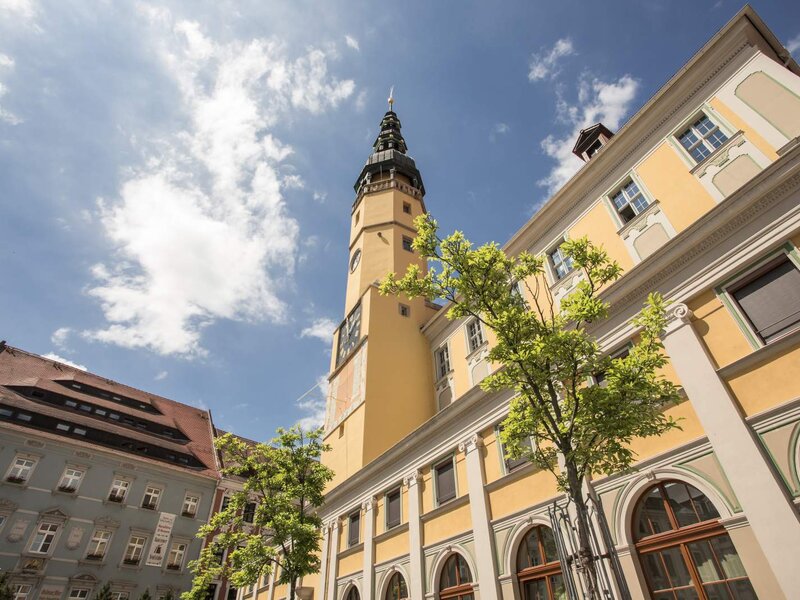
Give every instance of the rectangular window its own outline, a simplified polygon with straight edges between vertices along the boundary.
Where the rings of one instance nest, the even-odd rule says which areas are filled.
[[[562,248],[563,244],[548,253],[548,258],[556,279],[559,280],[566,276],[573,268],[573,262],[571,257],[566,256]]]
[[[681,144],[697,163],[702,161],[711,154],[714,150],[722,145],[728,138],[706,115],[701,113],[700,117],[696,120],[682,133],[677,137]]]
[[[222,511],[226,510],[229,505],[231,500],[231,496],[224,496],[222,500],[221,506],[220,510]]]
[[[453,457],[452,457],[438,464],[434,468],[434,474],[436,489],[436,500],[438,505],[448,502],[456,497],[455,472]]]
[[[68,467],[67,467],[64,472],[58,486],[58,489],[63,492],[72,493],[77,491],[83,476],[84,472],[80,470]]]
[[[402,246],[404,250],[411,252],[413,252],[413,239],[409,237],[405,236],[403,236],[402,241]]]
[[[129,598],[129,593],[126,591],[112,591],[111,596],[111,600],[128,600]]]
[[[502,431],[502,426],[497,426],[497,433],[498,447],[499,447],[505,468],[505,472],[509,473],[529,463],[529,459],[526,457],[521,457],[516,459],[512,459],[506,456],[506,449],[499,438]],[[530,438],[528,438],[527,443],[528,447],[532,447],[532,443]]]
[[[13,596],[13,600],[27,600],[30,594],[31,590],[31,585],[27,584],[17,584],[12,587]]]
[[[403,212],[407,214],[411,214],[411,204],[407,202],[403,202]]]
[[[352,547],[358,544],[360,540],[360,511],[356,511],[349,516],[348,523],[348,547]]]
[[[244,522],[253,524],[256,510],[256,502],[249,502],[245,504],[242,517]]]
[[[114,479],[109,494],[108,501],[120,503],[124,501],[130,486],[130,482],[122,479]]]
[[[646,209],[650,203],[634,180],[630,180],[622,186],[617,192],[611,195],[611,199],[617,212],[624,223],[629,222]]]
[[[401,316],[405,317],[409,317],[410,315],[410,307],[401,303],[398,306],[399,312]]]
[[[57,533],[59,529],[58,525],[50,523],[41,523],[35,533],[30,546],[29,551],[33,553],[37,553],[44,554],[48,553],[55,539]]]
[[[768,263],[727,289],[729,295],[737,305],[761,341],[767,344],[800,327],[800,271],[785,254]]]
[[[123,558],[124,564],[133,565],[138,565],[141,559],[146,542],[146,536],[131,535],[127,544]]]
[[[87,588],[72,588],[69,593],[68,600],[87,600],[91,591]]]
[[[183,562],[187,547],[187,544],[183,542],[173,542],[169,553],[166,568],[170,570],[179,570],[182,568]]]
[[[30,458],[20,457],[16,457],[6,477],[6,480],[12,483],[26,483],[29,479],[36,464],[36,460]]]
[[[147,486],[142,502],[142,508],[152,510],[156,510],[158,505],[159,500],[162,489],[152,486]]]
[[[199,497],[191,494],[187,494],[184,500],[182,510],[182,515],[186,517],[192,517],[192,518],[196,516],[199,502]]]
[[[386,524],[387,530],[400,525],[401,521],[401,490],[399,488],[389,492],[385,496]]]
[[[483,334],[481,323],[477,319],[473,319],[468,323],[466,328],[469,348],[469,352],[472,353],[483,345],[485,341]]]
[[[106,530],[95,530],[88,545],[86,558],[90,560],[99,560],[105,557],[111,537],[111,532]]]
[[[438,379],[442,379],[447,376],[451,369],[449,355],[449,350],[447,344],[445,344],[435,352],[436,365],[437,375]]]
[[[629,353],[630,349],[630,343],[622,348],[615,351],[611,353],[609,357],[613,360],[613,359],[622,358],[626,357]],[[601,371],[593,375],[595,385],[603,387],[607,386],[606,376],[605,372]]]

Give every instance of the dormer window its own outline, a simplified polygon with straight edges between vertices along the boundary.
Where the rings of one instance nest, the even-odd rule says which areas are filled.
[[[605,146],[614,134],[600,122],[585,129],[581,130],[572,152],[586,163]]]

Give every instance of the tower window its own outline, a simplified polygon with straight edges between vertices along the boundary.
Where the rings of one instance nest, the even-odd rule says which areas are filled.
[[[402,304],[399,304],[399,312],[401,316],[405,317],[409,317],[410,315],[410,307],[406,305]]]
[[[403,202],[403,212],[407,214],[411,214],[411,204],[407,202]]]
[[[447,376],[451,369],[450,363],[448,346],[445,344],[435,352],[436,366],[437,375],[438,379],[442,379]]]
[[[403,236],[402,243],[403,249],[410,252],[413,252],[413,239],[409,237],[405,236]]]

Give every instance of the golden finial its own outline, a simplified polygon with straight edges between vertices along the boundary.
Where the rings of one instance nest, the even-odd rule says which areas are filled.
[[[393,109],[394,99],[393,94],[394,90],[394,86],[391,86],[388,99],[389,109],[391,112]]]

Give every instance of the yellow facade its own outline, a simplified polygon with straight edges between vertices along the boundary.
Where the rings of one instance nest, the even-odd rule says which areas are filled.
[[[717,511],[759,598],[792,598],[794,570],[783,558],[789,548],[800,553],[800,540],[787,539],[796,509],[788,499],[800,495],[800,329],[794,329],[774,341],[756,336],[729,289],[770,257],[787,257],[798,264],[800,183],[800,146],[779,128],[795,127],[785,110],[800,93],[800,71],[751,8],[745,8],[703,48],[606,146],[507,243],[507,252],[529,251],[546,257],[554,239],[587,236],[624,267],[624,276],[602,292],[613,306],[607,326],[598,327],[598,341],[609,353],[638,339],[629,321],[650,291],[660,291],[673,303],[663,341],[670,361],[660,374],[682,387],[682,401],[663,410],[681,426],[659,437],[631,440],[637,463],[629,473],[595,474],[587,484],[598,498],[633,599],[650,598],[632,524],[638,499],[655,485],[678,480],[701,491]],[[316,599],[338,600],[354,585],[364,600],[378,600],[390,573],[406,577],[411,596],[439,598],[432,585],[445,558],[456,551],[466,559],[482,600],[522,599],[515,572],[517,547],[530,527],[552,525],[547,510],[561,495],[552,474],[525,465],[509,473],[496,432],[507,411],[509,394],[489,394],[478,389],[475,374],[486,348],[469,353],[465,322],[455,323],[423,301],[379,296],[373,284],[390,271],[401,272],[418,257],[402,247],[414,217],[425,210],[419,174],[397,159],[398,172],[363,175],[351,216],[350,251],[361,250],[361,264],[348,276],[345,316],[361,301],[361,334],[365,355],[364,389],[352,408],[330,410],[326,441],[332,447],[323,460],[336,471],[322,515],[329,535],[337,534],[323,552],[327,562],[314,592]],[[678,137],[703,114],[724,133],[726,141],[699,163],[682,146]],[[648,208],[626,224],[609,199],[628,180],[636,181],[648,201]],[[449,456],[454,457],[456,498],[439,505],[433,468]],[[385,492],[401,486],[401,525],[387,532]],[[579,273],[558,281],[551,274],[530,286],[562,298]],[[347,549],[347,516],[360,509],[363,523],[359,548]],[[768,77],[785,90],[778,102],[752,91],[752,83]],[[451,372],[435,376],[435,351],[447,347]],[[337,365],[335,340],[331,382],[335,382],[347,368],[347,362]],[[448,389],[453,401],[439,407],[437,397]],[[401,315],[399,303],[410,307],[410,316]],[[484,333],[490,347],[495,341],[490,331]]]

